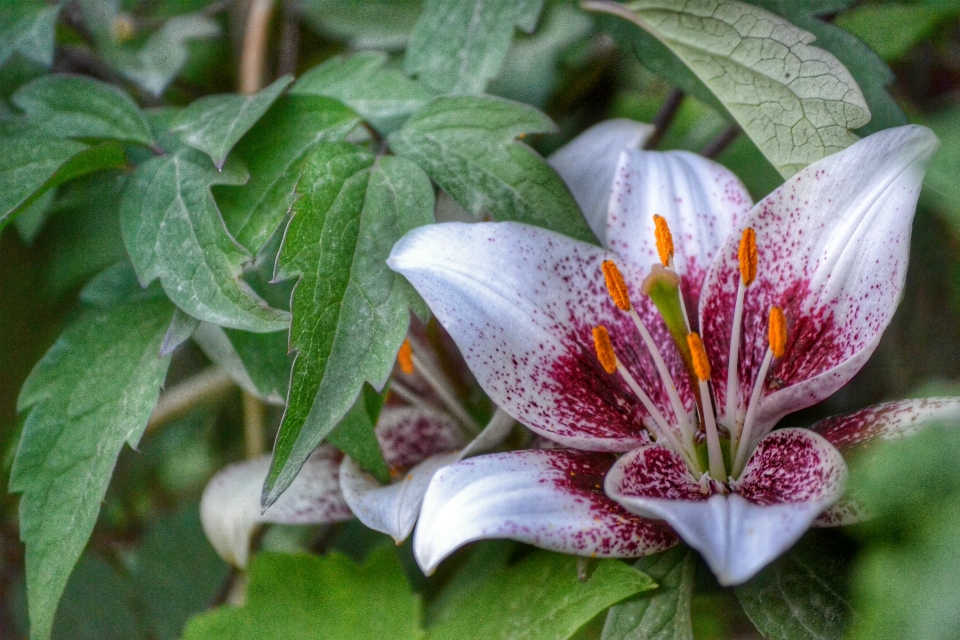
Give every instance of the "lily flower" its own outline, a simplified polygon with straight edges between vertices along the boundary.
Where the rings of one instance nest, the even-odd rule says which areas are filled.
[[[850,380],[873,352],[900,299],[906,271],[911,225],[924,170],[938,144],[931,131],[915,125],[882,131],[804,169],[755,206],[739,179],[721,165],[687,152],[646,152],[638,149],[650,129],[621,119],[594,127],[550,158],[577,200],[603,248],[531,226],[516,223],[440,224],[413,229],[396,244],[387,263],[411,282],[456,343],[485,393],[519,422],[563,448],[503,453],[472,458],[439,470],[427,490],[414,539],[415,557],[428,574],[457,547],[479,538],[511,538],[552,550],[588,556],[629,557],[657,552],[682,539],[700,552],[722,584],[741,584],[794,543],[823,513],[823,524],[847,523],[859,516],[849,500],[840,502],[848,472],[842,451],[856,442],[905,431],[904,425],[960,413],[958,400],[896,404],[896,419],[881,428],[877,409],[812,429],[773,429],[781,417],[824,399]]]

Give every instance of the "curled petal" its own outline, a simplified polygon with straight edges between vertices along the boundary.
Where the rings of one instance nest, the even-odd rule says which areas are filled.
[[[641,424],[650,415],[620,376],[606,373],[598,361],[593,344],[592,329],[601,324],[608,329],[617,356],[669,421],[672,411],[668,395],[629,315],[614,306],[606,289],[601,262],[618,257],[596,247],[539,228],[513,223],[483,223],[471,225],[451,223],[421,227],[408,233],[395,246],[387,263],[411,282],[452,337],[481,386],[498,405],[533,430],[566,445],[589,450],[626,451],[648,440]],[[633,302],[664,355],[687,410],[692,409],[695,400],[681,361],[662,319],[638,288],[644,277],[627,263],[621,268]]]
[[[331,446],[322,445],[307,460],[294,482],[266,512],[261,514],[260,499],[262,487],[270,466],[271,456],[267,455],[256,459],[229,465],[216,474],[206,486],[200,504],[201,523],[204,531],[215,550],[224,560],[242,569],[247,565],[251,535],[259,523],[316,524],[347,520],[353,517],[340,490],[338,472],[342,454]]]
[[[678,539],[664,524],[633,516],[603,494],[602,487],[603,476],[614,460],[612,455],[557,449],[551,450],[532,450],[480,456],[444,468],[437,472],[427,491],[414,538],[414,553],[421,568],[429,574],[454,550],[471,541],[494,538],[509,538],[550,550],[586,556],[611,557],[634,557],[656,552],[674,545]]]
[[[614,177],[622,150],[638,149],[653,132],[653,126],[626,119],[614,119],[599,123],[584,132],[550,156],[548,160],[570,189],[592,230],[604,246],[608,246],[606,237],[608,208]]]
[[[757,440],[787,413],[807,407],[832,394],[858,371],[876,347],[900,300],[907,265],[911,226],[924,171],[938,144],[934,135],[925,127],[907,126],[878,132],[802,170],[753,208],[741,226],[755,229],[758,263],[756,280],[746,291],[738,376],[740,410],[748,400],[767,347],[767,315],[773,305],[782,308],[787,324],[785,355],[775,360],[765,381],[764,396],[759,406]],[[735,232],[721,249],[705,282],[699,320],[714,372],[712,383],[717,394],[724,397],[731,328],[739,277],[738,254],[740,234]]]
[[[830,417],[812,426],[811,430],[824,437],[843,453],[847,455],[875,442],[896,440],[914,435],[929,424],[940,422],[960,421],[960,398],[953,398],[932,398],[897,401],[875,405],[853,413]]]
[[[746,581],[793,544],[822,512],[840,497],[846,477],[846,466],[840,453],[820,436],[802,429],[786,429],[775,432],[760,442],[732,493],[703,496],[693,480],[684,478],[679,457],[664,448],[653,446],[632,451],[621,458],[608,475],[605,483],[607,494],[632,512],[644,516],[664,519],[690,545],[701,553],[722,585],[735,585]]]
[[[385,460],[391,469],[407,470],[435,454],[448,452],[462,448],[466,442],[461,428],[451,416],[443,412],[423,407],[403,407],[385,406],[380,413],[375,430],[376,436]]]
[[[751,209],[752,199],[741,181],[731,172],[720,164],[686,151],[652,152],[634,150],[622,153],[615,174],[609,212],[606,222],[606,246],[647,273],[654,264],[659,264],[653,215],[660,215],[665,219],[674,239],[674,267],[681,276],[684,295],[692,321],[696,323],[696,314],[703,282],[719,248]]]

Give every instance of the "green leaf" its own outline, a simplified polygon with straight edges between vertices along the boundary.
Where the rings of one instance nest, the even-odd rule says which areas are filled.
[[[951,224],[955,232],[960,236],[960,183],[957,179],[956,169],[960,164],[960,108],[954,107],[928,117],[922,123],[931,128],[941,141],[941,147],[931,163],[925,178],[923,194],[931,200]]]
[[[369,385],[364,385],[353,406],[327,438],[328,441],[353,459],[383,484],[390,483],[390,474],[375,434],[375,426],[385,398]]]
[[[0,228],[48,190],[83,175],[110,168],[123,167],[127,161],[122,148],[116,142],[105,142],[91,147],[79,142],[37,135],[36,131],[28,131],[21,134],[0,138],[3,151],[0,155]]]
[[[20,87],[10,100],[27,114],[30,122],[40,127],[49,135],[62,138],[107,139],[137,143],[148,147],[154,143],[149,125],[137,106],[129,96],[114,86],[86,77],[62,75],[51,75],[38,78]]]
[[[299,177],[303,159],[317,144],[340,141],[359,124],[359,117],[337,101],[313,96],[289,95],[280,98],[266,114],[236,146],[233,155],[245,163],[251,175],[250,181],[241,187],[215,187],[215,193],[227,226],[238,242],[256,255],[273,234],[289,211],[296,198],[294,187]]]
[[[829,538],[830,532],[811,531],[790,552],[780,558],[747,583],[735,588],[735,592],[749,618],[764,636],[773,640],[839,640],[844,637],[845,630],[856,615],[847,597],[845,586],[848,557],[838,548],[837,541]]]
[[[555,131],[554,125],[545,115],[531,107],[493,97],[447,97],[436,100],[414,114],[403,128],[387,137],[390,147],[396,153],[414,160],[463,208],[476,216],[485,208],[497,220],[522,222],[547,228],[585,241],[596,242],[568,189],[553,169],[538,155],[527,146],[514,140],[518,135]]]
[[[410,37],[405,60],[405,70],[416,77],[436,93],[481,94],[488,82],[498,74],[512,41],[514,25],[528,32],[533,32],[544,0],[427,0]]]
[[[411,161],[387,155],[376,159],[372,154],[346,143],[320,145],[307,162],[297,188],[302,197],[297,203],[278,258],[277,278],[300,276],[292,298],[291,347],[296,351],[286,410],[275,446],[272,466],[264,489],[264,504],[271,504],[293,480],[306,458],[347,414],[365,381],[382,390],[407,330],[411,306],[422,318],[428,311],[409,283],[389,269],[385,262],[394,243],[410,229],[433,222],[434,194],[427,176]]]
[[[303,16],[318,32],[330,38],[345,41],[348,49],[357,50],[381,49],[388,50],[402,50],[406,44],[409,34],[417,20],[421,10],[422,0],[303,0],[302,5]]]
[[[171,123],[170,129],[185,143],[209,155],[218,169],[222,167],[229,152],[240,139],[267,111],[294,78],[288,74],[252,96],[228,94],[203,97],[193,102],[176,116]]]
[[[81,557],[67,583],[61,603],[56,613],[52,634],[53,640],[102,640],[106,638],[123,638],[131,640],[142,638],[137,619],[134,599],[131,595],[129,579],[112,566],[89,551]]]
[[[848,70],[829,52],[811,45],[815,36],[772,13],[736,0],[707,0],[703,2],[679,4],[665,0],[640,0],[625,6],[604,0],[590,0],[583,5],[587,8],[611,13],[631,22],[660,40],[711,90],[752,140],[784,177],[789,177],[810,163],[845,148],[858,138],[850,130],[864,126],[870,119],[870,111],[860,89]]]
[[[175,312],[163,340],[160,350],[160,356],[166,356],[171,355],[177,348],[189,339],[200,324],[200,320],[193,317],[178,308]]]
[[[291,94],[326,96],[338,100],[348,106],[383,133],[394,130],[412,113],[431,100],[434,96],[419,83],[409,78],[399,71],[384,67],[388,59],[386,54],[378,52],[368,52],[345,56],[336,56],[307,72],[291,89]]]
[[[101,310],[88,310],[70,325],[33,370],[21,389],[18,405],[20,412],[30,407],[11,475],[10,490],[23,493],[20,500],[20,534],[25,546],[32,639],[47,638],[59,598],[93,528],[115,464],[123,443],[136,447],[157,399],[170,360],[156,355],[173,311],[168,302],[157,300]]]
[[[210,360],[231,377],[235,383],[248,393],[256,396],[267,403],[280,406],[284,405],[293,358],[287,355],[287,332],[257,333],[226,329],[207,323],[201,323],[192,336],[193,340]]]
[[[4,2],[0,10],[0,62],[2,66],[15,51],[30,60],[47,67],[52,65],[55,41],[55,27],[61,4],[49,5],[43,2],[21,2]]]
[[[446,598],[442,608],[436,611],[428,631],[431,640],[464,640],[478,638],[489,640],[561,640],[569,637],[579,628],[609,606],[637,593],[653,588],[656,584],[646,575],[617,560],[601,560],[585,582],[578,580],[577,557],[535,550],[512,566],[496,568],[480,582],[467,575],[459,574],[450,585],[456,595]],[[471,581],[471,589],[457,589],[456,582],[461,579]]]
[[[693,633],[690,610],[698,555],[685,545],[681,544],[667,551],[638,560],[633,566],[651,577],[659,585],[655,591],[632,598],[610,608],[604,625],[602,638],[606,640],[693,640]]]
[[[225,607],[194,618],[187,627],[183,640],[260,640],[264,638],[283,638],[287,640],[403,640],[424,638],[420,627],[421,607],[419,598],[411,592],[394,549],[384,548],[372,552],[361,567],[338,553],[320,557],[303,554],[260,553],[251,562],[246,606]]]
[[[885,61],[895,60],[902,57],[913,47],[927,38],[938,24],[946,19],[960,14],[960,7],[947,5],[891,3],[880,5],[864,5],[838,15],[834,23],[862,40]]]
[[[188,54],[187,46],[190,40],[213,37],[219,33],[219,28],[216,22],[199,14],[177,16],[170,19],[158,30],[150,36],[141,49],[135,50],[124,47],[108,47],[103,52],[106,58],[112,62],[124,76],[149,93],[159,97],[187,62]]]
[[[251,331],[264,332],[281,330],[287,326],[288,313],[268,307],[240,277],[242,266],[252,258],[228,233],[210,191],[212,183],[241,183],[247,176],[227,169],[219,173],[197,150],[185,149],[171,155],[153,158],[140,165],[130,178],[121,203],[121,226],[125,244],[143,286],[158,278],[170,299],[191,316],[219,325]]]

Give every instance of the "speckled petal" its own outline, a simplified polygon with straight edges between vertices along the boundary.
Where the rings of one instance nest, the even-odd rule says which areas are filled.
[[[224,560],[241,568],[247,565],[251,534],[260,523],[315,524],[347,520],[353,517],[340,491],[338,472],[342,454],[331,446],[322,445],[310,456],[297,477],[284,494],[262,515],[260,508],[260,495],[271,461],[270,455],[247,461],[229,465],[216,474],[205,488],[200,505],[201,522],[205,533],[215,550]]]
[[[675,544],[679,540],[665,524],[633,516],[603,494],[602,488],[603,477],[615,458],[608,454],[555,449],[521,451],[475,457],[437,471],[427,492],[414,536],[414,553],[421,568],[429,575],[445,557],[464,544],[481,539],[509,538],[549,550],[585,556],[610,557],[635,557],[657,552]]]
[[[640,148],[653,131],[653,126],[626,119],[615,119],[602,122],[588,129],[549,157],[548,161],[566,183],[583,212],[587,222],[600,241],[606,245],[607,216],[612,186],[621,151]]]
[[[448,452],[460,449],[466,444],[462,429],[452,417],[443,412],[425,407],[385,406],[378,417],[375,433],[386,463],[393,470],[402,473],[435,454]]]
[[[896,440],[914,435],[929,424],[960,421],[960,397],[903,400],[875,405],[852,413],[830,417],[813,425],[810,429],[825,438],[846,456],[875,443]]]
[[[708,270],[719,248],[748,213],[753,203],[748,191],[737,177],[723,166],[695,154],[683,151],[655,152],[634,150],[622,153],[616,170],[606,227],[606,246],[647,273],[653,265],[660,263],[656,246],[654,215],[664,216],[669,226],[675,247],[674,267],[683,279],[683,289],[691,320],[695,322],[701,289]]]
[[[412,283],[456,343],[481,386],[499,406],[536,432],[569,446],[590,450],[626,451],[648,440],[640,422],[647,417],[646,411],[618,374],[607,374],[596,359],[591,330],[598,325],[606,325],[619,360],[628,368],[669,421],[673,414],[666,391],[630,317],[613,305],[605,286],[600,263],[613,255],[596,247],[540,228],[514,223],[484,223],[469,225],[449,223],[421,227],[408,233],[395,246],[387,263]],[[638,310],[661,349],[688,410],[694,406],[693,395],[678,354],[661,319],[648,299],[637,291],[643,276],[626,263],[621,267]]]
[[[767,378],[754,435],[757,441],[784,415],[819,402],[846,383],[872,354],[900,299],[907,265],[911,226],[924,171],[938,144],[934,135],[925,127],[907,126],[880,131],[802,170],[757,205],[741,225],[755,228],[759,259],[756,282],[747,289],[738,376],[741,411],[749,396],[767,347],[768,312],[772,305],[782,307],[788,324],[785,356],[775,361]],[[725,397],[729,341],[739,275],[737,254],[740,238],[739,230],[728,239],[708,273],[699,315],[705,344],[713,369],[713,388],[718,397]]]
[[[840,497],[846,476],[846,466],[840,453],[821,437],[803,429],[787,429],[775,432],[761,442],[749,460],[735,494],[702,496],[692,479],[684,479],[680,458],[662,447],[651,446],[631,452],[622,457],[607,476],[605,487],[608,494],[630,511],[645,517],[662,518],[690,545],[701,553],[722,585],[735,585],[746,581],[793,544],[819,514]]]

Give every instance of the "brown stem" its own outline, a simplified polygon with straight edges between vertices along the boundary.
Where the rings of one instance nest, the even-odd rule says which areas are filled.
[[[684,97],[684,92],[676,88],[672,88],[655,116],[653,121],[654,131],[642,148],[649,150],[656,149],[671,125],[682,102]]]
[[[741,131],[738,125],[732,124],[719,134],[710,142],[704,147],[700,154],[706,158],[713,159],[720,155],[737,137]]]
[[[278,77],[295,73],[298,61],[300,32],[299,21],[289,1],[283,4],[283,15],[277,73]]]
[[[269,25],[274,3],[273,0],[251,0],[248,12],[241,54],[240,71],[240,94],[252,95],[261,89],[264,84],[266,51]]]
[[[201,372],[173,387],[161,395],[148,422],[146,429],[150,431],[171,420],[186,414],[189,410],[198,405],[218,398],[227,393],[234,385],[232,379],[219,368],[212,367]]]

